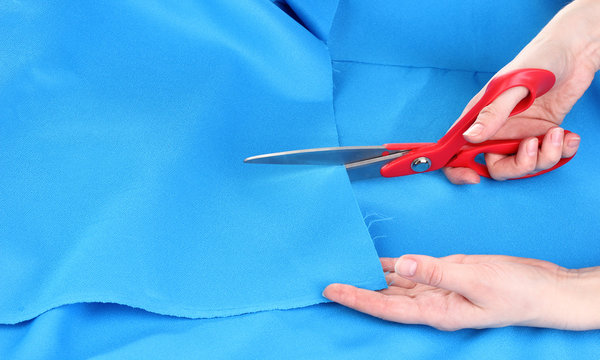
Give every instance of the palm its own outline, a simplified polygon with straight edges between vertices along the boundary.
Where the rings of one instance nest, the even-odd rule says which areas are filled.
[[[400,286],[393,284],[386,289],[380,291],[380,293],[388,297],[389,308],[404,306],[408,298],[413,303],[420,314],[421,314],[423,322],[431,324],[440,329],[448,330],[459,328],[459,323],[473,323],[478,320],[482,312],[479,307],[463,296],[455,292],[422,284],[418,284],[407,287]]]

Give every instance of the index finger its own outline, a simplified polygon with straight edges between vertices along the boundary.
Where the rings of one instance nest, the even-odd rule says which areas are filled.
[[[376,291],[367,290],[344,284],[331,284],[323,291],[323,296],[335,302],[358,311],[386,320],[412,324],[416,324],[423,323],[423,319],[424,315],[414,299],[407,296],[397,296],[391,297]]]

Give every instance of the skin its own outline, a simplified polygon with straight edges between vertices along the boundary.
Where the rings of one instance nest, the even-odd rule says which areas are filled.
[[[377,292],[342,284],[329,285],[322,295],[333,301],[365,313],[387,320],[409,324],[425,324],[444,330],[498,327],[514,325],[576,330],[600,329],[600,267],[580,269],[567,269],[546,261],[497,255],[454,255],[438,259],[422,255],[405,255],[399,258],[381,258],[382,268],[387,274],[388,288]],[[469,142],[477,143],[492,139],[523,138],[517,154],[511,156],[486,154],[486,164],[492,177],[497,180],[519,177],[552,167],[563,157],[570,157],[578,150],[580,136],[571,132],[567,137],[559,126],[572,107],[588,88],[600,64],[600,0],[576,0],[560,11],[542,31],[508,64],[498,74],[521,68],[540,68],[552,71],[556,76],[556,84],[548,93],[537,99],[527,111],[508,119],[509,114],[517,103],[528,94],[526,88],[513,88],[501,95],[481,112],[474,124],[464,135]],[[480,181],[479,175],[469,168],[445,168],[444,173],[453,184],[474,184]],[[466,113],[483,94],[484,89],[467,104]],[[534,136],[545,134],[541,147]]]
[[[575,330],[600,329],[600,307],[597,299],[600,292],[600,268],[569,270],[546,261],[497,255],[453,255],[439,259],[421,255],[406,255],[400,258],[381,258],[382,268],[387,274],[388,288],[377,292],[342,284],[328,285],[323,294],[326,298],[351,308],[386,320],[409,324],[422,324],[432,326],[441,330],[450,331],[466,328],[488,328],[515,325]]]

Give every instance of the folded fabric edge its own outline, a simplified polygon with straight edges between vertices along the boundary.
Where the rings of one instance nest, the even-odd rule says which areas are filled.
[[[313,295],[292,299],[287,299],[266,304],[237,307],[233,308],[207,309],[189,307],[173,306],[161,306],[161,304],[148,305],[120,296],[114,294],[110,295],[96,296],[88,294],[76,301],[64,299],[56,301],[41,312],[34,312],[23,314],[19,317],[13,316],[0,320],[0,325],[17,325],[32,320],[45,313],[60,307],[85,303],[91,304],[95,303],[100,304],[115,304],[141,310],[159,315],[187,319],[203,319],[220,318],[244,315],[266,311],[281,310],[291,310],[329,302],[331,301],[320,296],[316,297]],[[361,287],[370,290],[380,290],[386,287],[383,277],[377,277],[357,283],[353,283],[354,286]],[[106,301],[101,301],[97,299],[110,298],[116,300]]]
[[[418,69],[435,70],[453,72],[481,73],[488,74],[496,74],[499,70],[487,70],[465,69],[452,68],[440,67],[421,65],[401,64],[397,63],[384,63],[364,61],[355,60],[347,59],[333,59],[332,57],[331,62],[334,63],[351,64],[371,66],[394,67],[412,69]]]
[[[317,38],[325,43],[327,43],[332,26],[339,7],[339,0],[315,1],[279,0],[272,0],[274,3],[285,11]],[[319,17],[319,13],[325,15]]]

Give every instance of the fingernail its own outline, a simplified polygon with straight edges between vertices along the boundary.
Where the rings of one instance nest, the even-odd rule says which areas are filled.
[[[464,180],[463,184],[470,185],[477,184],[481,181],[480,180],[479,178],[469,178]]]
[[[412,276],[416,273],[417,264],[414,260],[408,259],[399,259],[395,266],[395,272],[401,275],[402,276]]]
[[[530,140],[526,147],[527,154],[530,156],[532,156],[536,155],[538,148],[538,143],[537,139],[532,139],[534,140]]]
[[[462,179],[460,183],[462,185],[472,185],[477,184],[477,182],[470,179]]]
[[[553,146],[557,147],[561,146],[563,135],[563,130],[559,128],[559,129],[554,130],[551,135],[551,141]]]
[[[572,148],[574,148],[578,146],[580,142],[580,138],[574,138],[570,140],[569,140],[567,145]]]
[[[482,132],[484,128],[484,126],[483,125],[479,123],[476,123],[470,127],[470,128],[462,135],[471,137],[480,135]]]

